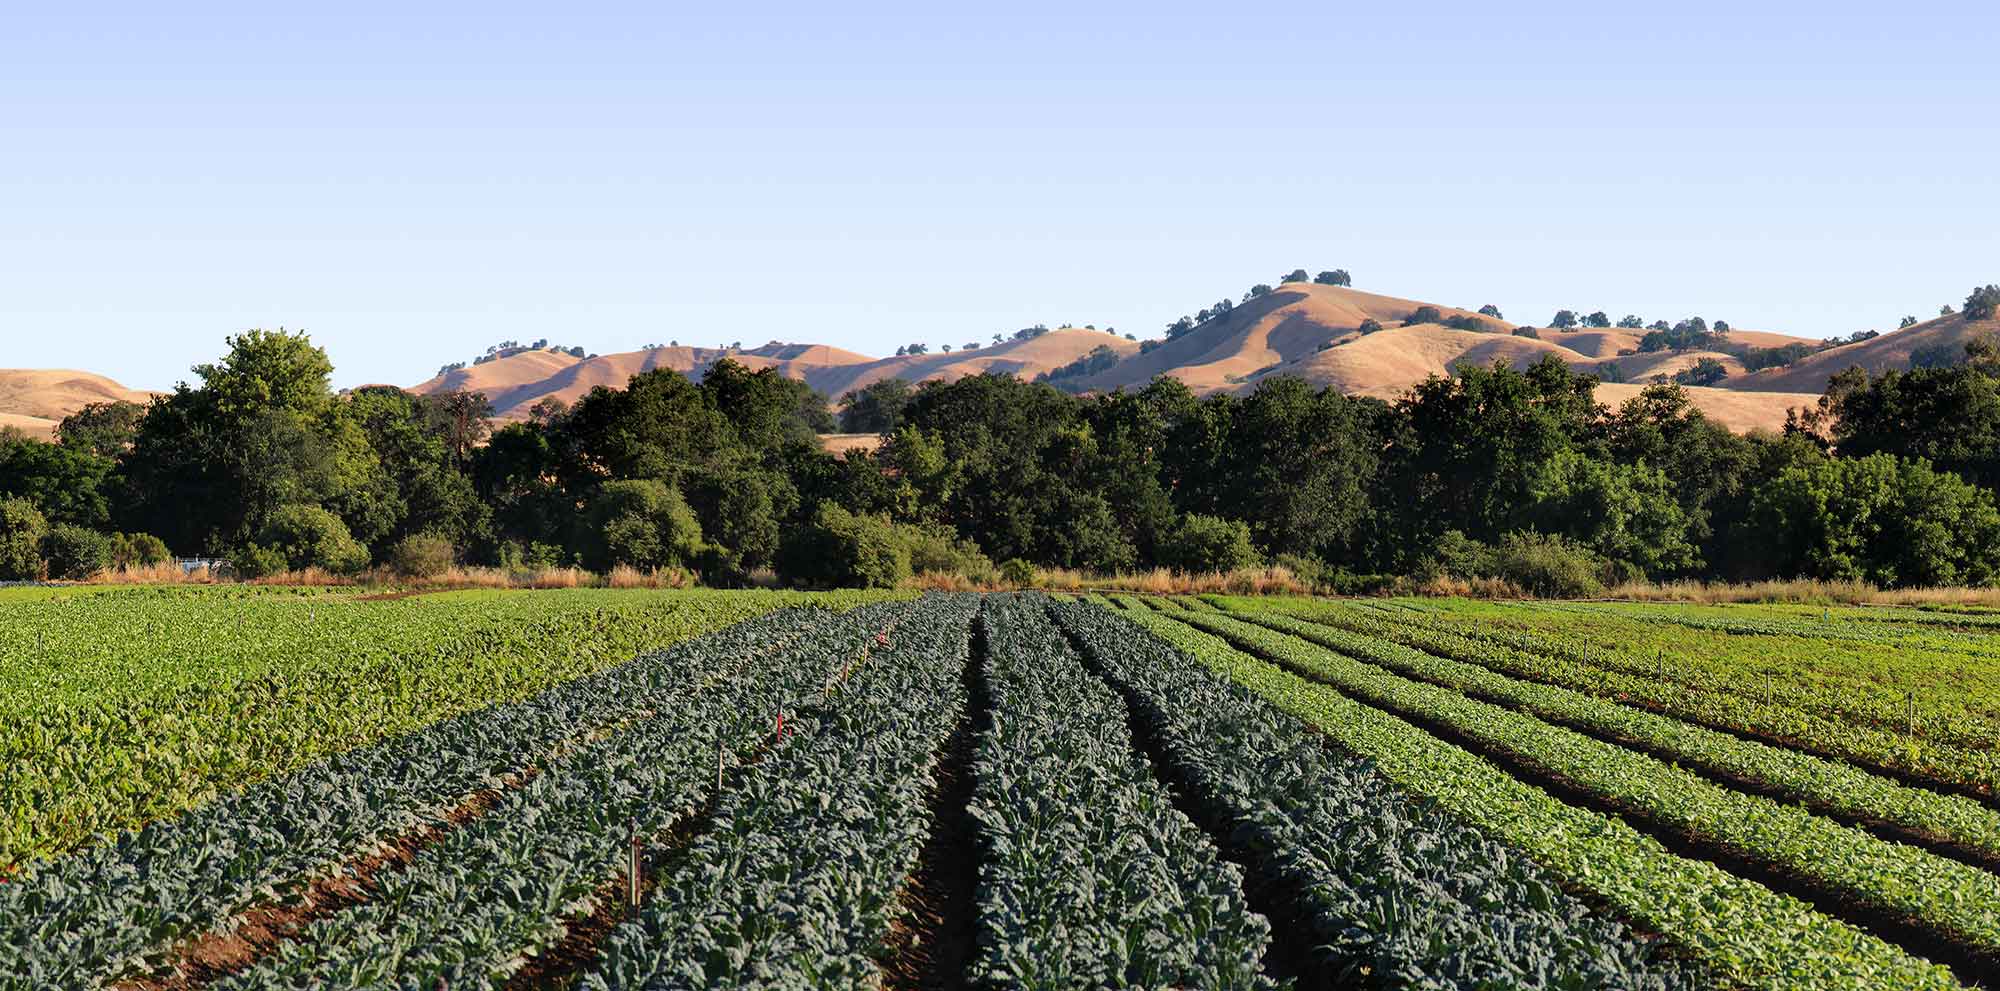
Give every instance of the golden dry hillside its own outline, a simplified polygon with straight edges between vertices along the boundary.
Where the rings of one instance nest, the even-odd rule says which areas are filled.
[[[1790,366],[1731,377],[1723,383],[1722,388],[1750,391],[1768,391],[1821,394],[1832,376],[1851,367],[1860,367],[1872,374],[1909,368],[1912,353],[1924,348],[1937,348],[1954,355],[1960,354],[1965,343],[1976,337],[2000,334],[2000,320],[1968,321],[1961,313],[1941,317],[1865,341],[1828,350],[1807,357]]]
[[[145,403],[154,393],[130,389],[106,377],[76,370],[42,370],[0,369],[0,427],[15,427],[38,437],[51,437],[61,419],[91,403],[121,401]]]
[[[1105,332],[1064,327],[1035,337],[975,349],[877,359],[825,345],[771,344],[749,350],[669,347],[580,359],[548,351],[518,353],[436,377],[411,389],[419,394],[464,389],[485,392],[504,421],[524,420],[534,404],[547,397],[573,403],[598,385],[621,389],[632,376],[656,368],[668,368],[698,379],[706,369],[725,357],[754,369],[773,368],[790,377],[801,379],[832,399],[885,378],[899,377],[914,382],[946,380],[984,372],[1007,373],[1030,378],[1072,362],[1103,345],[1125,356],[1138,351],[1138,344]]]

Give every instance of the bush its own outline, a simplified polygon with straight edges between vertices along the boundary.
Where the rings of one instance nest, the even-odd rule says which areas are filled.
[[[252,580],[287,571],[288,563],[286,556],[277,549],[258,545],[253,543],[240,548],[231,556],[230,565],[236,576],[243,580]]]
[[[112,538],[112,565],[120,568],[157,566],[165,564],[172,559],[171,551],[160,538],[144,533],[138,534],[118,534]]]
[[[1582,598],[1603,593],[1604,562],[1587,549],[1559,536],[1524,531],[1509,534],[1491,554],[1492,576],[1509,582],[1530,595],[1545,598]]]
[[[1162,565],[1189,573],[1224,572],[1261,565],[1261,560],[1251,542],[1247,523],[1191,513],[1180,518],[1159,542],[1155,552]]]
[[[990,583],[997,578],[996,567],[975,542],[961,537],[949,526],[932,523],[902,525],[897,528],[908,548],[911,569],[914,574],[957,574],[977,583]]]
[[[420,534],[407,537],[397,543],[390,551],[389,562],[394,573],[408,578],[427,579],[435,578],[449,571],[456,563],[457,554],[452,544],[443,537],[429,534]]]
[[[648,571],[693,565],[704,551],[702,531],[693,510],[678,490],[652,478],[606,482],[592,501],[588,511],[585,564],[593,570],[603,572],[622,565]]]
[[[1434,324],[1440,323],[1443,318],[1441,311],[1435,306],[1424,305],[1417,308],[1405,319],[1405,325]]]
[[[1357,329],[1358,333],[1364,336],[1375,333],[1383,329],[1382,323],[1372,318],[1366,318],[1358,325]]]
[[[335,514],[318,506],[290,505],[273,512],[259,532],[253,546],[274,551],[284,560],[284,567],[275,570],[301,570],[317,568],[338,574],[349,574],[364,568],[369,562],[368,549],[353,538],[345,523]]]
[[[49,529],[42,542],[42,552],[49,576],[58,580],[83,581],[111,567],[114,558],[112,537],[86,528],[64,524]]]
[[[48,529],[46,519],[29,500],[19,498],[0,499],[0,581],[38,581],[46,575],[46,568],[41,553],[41,543]]]
[[[1034,565],[1027,561],[1019,558],[1013,558],[1000,565],[1000,576],[1003,582],[1010,586],[1025,588],[1036,586],[1038,573]]]
[[[1512,332],[1512,336],[1520,337],[1539,340],[1540,336],[1536,328],[1528,326],[1516,327]]]
[[[906,537],[886,518],[853,513],[831,501],[822,505],[811,524],[794,530],[781,545],[777,563],[779,573],[791,584],[818,587],[893,588],[912,576],[910,550]]]

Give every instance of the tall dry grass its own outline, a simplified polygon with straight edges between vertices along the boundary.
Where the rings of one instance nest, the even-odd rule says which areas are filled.
[[[673,568],[644,571],[625,565],[615,566],[605,578],[605,586],[614,589],[680,589],[694,587],[698,581],[696,573],[685,569]]]
[[[1221,594],[1248,595],[1308,595],[1313,590],[1288,568],[1275,566],[1222,572],[1190,573],[1161,568],[1119,575],[1099,575],[1072,569],[1037,569],[1035,587],[1055,591],[1107,591],[1162,595]]]
[[[1884,590],[1868,582],[1791,579],[1736,584],[1693,581],[1658,583],[1627,583],[1609,590],[1607,598],[1636,601],[1705,604],[1751,603],[1764,604],[1944,606],[1957,605],[2000,607],[2000,588],[1956,587],[1913,588]]]
[[[101,571],[91,577],[89,584],[130,585],[213,584],[223,580],[206,566],[190,571],[173,562],[153,565],[125,565]]]

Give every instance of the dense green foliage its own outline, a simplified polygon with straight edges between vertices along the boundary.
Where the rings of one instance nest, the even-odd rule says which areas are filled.
[[[1710,862],[1677,856],[1621,819],[1562,802],[1470,751],[1439,739],[1401,717],[1361,703],[1334,688],[1233,648],[1228,641],[1164,614],[1139,611],[1130,617],[1217,671],[1264,695],[1280,708],[1320,728],[1341,748],[1366,759],[1397,785],[1435,802],[1442,811],[1529,855],[1558,878],[1637,923],[1674,941],[1731,986],[1776,991],[1873,991],[1882,987],[1961,989],[1949,971],[1754,882],[1735,877]]]
[[[971,568],[1006,560],[1092,571],[1231,568],[1286,559],[1336,586],[1352,574],[1499,578],[1541,594],[1578,594],[1631,578],[1861,578],[1885,584],[1987,583],[1999,576],[2000,360],[1975,342],[1967,361],[1942,368],[1839,377],[1819,409],[1802,411],[1785,435],[1737,436],[1702,415],[1676,386],[1655,385],[1614,411],[1597,403],[1593,380],[1550,358],[1524,369],[1468,366],[1418,385],[1395,403],[1343,395],[1279,375],[1243,393],[1199,397],[1169,377],[1133,391],[1079,396],[996,373],[922,385],[883,379],[842,398],[845,428],[884,434],[881,450],[827,454],[814,434],[831,423],[825,400],[800,382],[721,359],[698,382],[658,369],[493,431],[484,397],[454,393],[417,397],[381,387],[334,395],[327,356],[298,333],[254,331],[229,339],[230,353],[142,411],[92,408],[55,444],[0,436],[0,498],[21,498],[42,523],[13,508],[0,543],[0,581],[48,573],[40,542],[49,524],[161,536],[176,553],[230,557],[246,575],[312,566],[338,572],[396,564],[396,548],[418,535],[447,544],[454,564],[691,570],[711,585],[746,585],[764,568],[800,585],[885,584],[942,559],[905,565],[888,534],[950,531]],[[1722,326],[1694,319],[1656,332],[1663,348],[1717,343]],[[1189,328],[1228,317],[1220,302]]]
[[[988,650],[983,682],[991,701],[991,730],[983,733],[973,763],[976,785],[967,811],[980,824],[980,954],[971,969],[977,986],[998,988],[1135,987],[1267,988],[1273,985],[1257,973],[1270,925],[1247,908],[1240,869],[1224,861],[1204,833],[1181,813],[1128,732],[1125,706],[1115,693],[1088,673],[1033,595],[988,598],[983,620]]]
[[[1124,693],[1161,742],[1164,766],[1218,834],[1234,837],[1258,886],[1302,919],[1314,942],[1309,957],[1335,987],[1505,987],[1544,982],[1547,987],[1695,988],[1698,981],[1618,925],[1593,911],[1530,860],[1395,787],[1368,763],[1325,748],[1309,728],[1101,608],[1061,603],[1053,611],[1110,683]]]
[[[796,593],[462,592],[375,603],[322,594],[237,594],[227,589],[115,590],[0,604],[0,831],[0,868],[66,849],[105,829],[132,827],[202,802],[221,788],[241,786],[330,754],[488,703],[518,697],[628,657],[638,649],[675,640],[800,599]]]

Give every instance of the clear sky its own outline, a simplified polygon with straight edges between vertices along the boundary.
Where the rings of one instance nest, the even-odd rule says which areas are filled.
[[[541,338],[607,353],[655,342],[819,341],[882,354],[907,341],[957,343],[1036,323],[1089,322],[1154,336],[1174,317],[1297,267],[1351,269],[1358,287],[1456,305],[1498,304],[1512,319],[1544,324],[1558,306],[1829,336],[1929,315],[2000,272],[2000,4],[1834,2],[1227,4],[508,3],[0,3],[0,367],[86,367],[140,387],[167,387],[248,326],[305,328],[334,355],[338,384],[412,383],[499,340]]]

